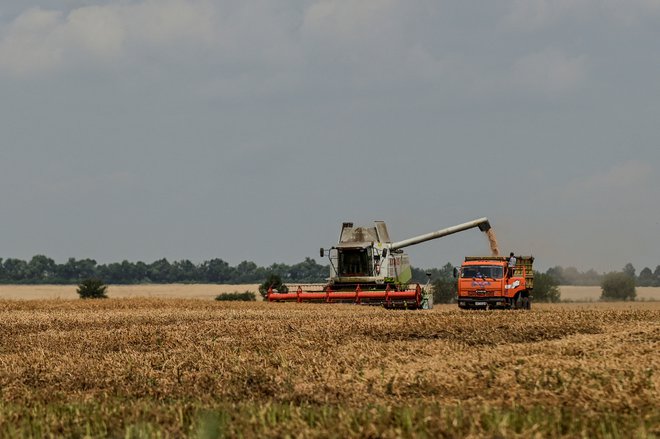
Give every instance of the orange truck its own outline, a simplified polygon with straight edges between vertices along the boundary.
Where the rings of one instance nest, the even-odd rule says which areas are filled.
[[[497,256],[468,256],[459,268],[454,269],[454,275],[457,279],[457,302],[460,309],[494,309],[498,308],[511,309],[531,309],[531,304],[534,278],[533,265],[534,258],[530,256],[516,256],[517,260],[515,268],[510,270],[508,264],[508,258]]]

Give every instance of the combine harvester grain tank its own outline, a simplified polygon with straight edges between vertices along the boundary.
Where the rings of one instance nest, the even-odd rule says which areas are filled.
[[[408,256],[402,249],[407,247],[474,228],[487,232],[491,227],[486,217],[392,243],[386,225],[383,221],[376,221],[373,227],[356,227],[350,222],[343,223],[338,244],[328,249],[321,248],[320,255],[329,257],[330,273],[328,282],[324,285],[312,288],[301,285],[294,287],[289,285],[286,291],[275,291],[272,287],[268,291],[267,299],[271,302],[292,302],[347,303],[378,305],[388,308],[398,308],[415,309],[432,307],[432,295],[428,288],[424,288],[416,283],[411,285],[412,273]]]

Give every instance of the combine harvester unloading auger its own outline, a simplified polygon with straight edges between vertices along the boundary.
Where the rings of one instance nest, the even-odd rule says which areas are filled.
[[[286,287],[285,291],[276,291],[271,287],[268,291],[267,300],[271,302],[286,302],[352,303],[383,306],[387,308],[398,308],[415,309],[432,307],[432,297],[427,288],[423,288],[418,284],[411,285],[412,273],[408,255],[403,252],[403,248],[474,228],[487,232],[491,227],[486,217],[400,241],[391,242],[385,222],[376,221],[373,227],[354,227],[352,223],[343,223],[339,243],[328,250],[321,248],[320,257],[328,256],[330,264],[330,275],[328,283],[313,290],[290,286]]]

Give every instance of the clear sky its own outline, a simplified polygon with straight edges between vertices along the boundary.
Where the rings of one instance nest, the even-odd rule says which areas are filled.
[[[222,258],[233,265],[248,259],[262,265],[299,262],[307,256],[318,258],[318,248],[336,243],[342,221],[369,224],[374,220],[385,220],[395,241],[485,216],[491,220],[503,251],[535,255],[540,269],[561,265],[601,271],[618,270],[630,261],[638,269],[660,265],[660,0],[359,0],[124,0],[3,0],[0,4],[0,257],[28,258],[43,253],[57,260],[90,257],[100,261]],[[488,253],[487,239],[473,230],[409,248],[413,266],[431,267],[460,262],[463,255]]]

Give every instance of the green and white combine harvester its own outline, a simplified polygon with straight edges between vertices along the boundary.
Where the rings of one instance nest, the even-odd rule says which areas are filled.
[[[338,244],[328,249],[321,248],[320,253],[321,257],[327,256],[329,260],[330,274],[328,282],[323,285],[309,286],[310,285],[285,286],[278,291],[271,287],[268,291],[267,300],[271,302],[309,302],[332,303],[351,303],[383,306],[387,308],[427,309],[432,307],[432,296],[429,288],[411,283],[412,273],[408,255],[404,253],[403,248],[474,228],[487,232],[491,227],[486,217],[400,241],[391,242],[385,222],[376,220],[373,227],[356,227],[350,222],[343,223]]]

